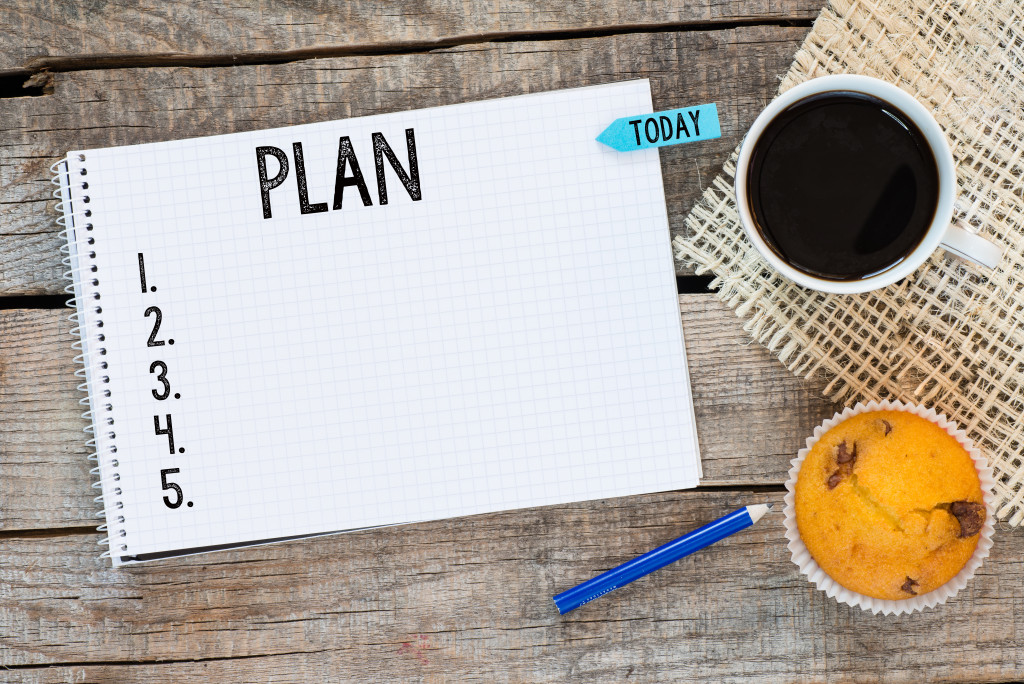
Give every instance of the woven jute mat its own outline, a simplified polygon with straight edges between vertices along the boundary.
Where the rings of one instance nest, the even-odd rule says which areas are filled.
[[[954,217],[961,225],[1001,244],[1006,250],[999,268],[987,272],[939,251],[912,276],[889,287],[861,295],[825,295],[796,286],[770,269],[744,236],[736,211],[733,184],[735,154],[686,219],[686,232],[673,241],[677,259],[713,276],[718,296],[746,320],[745,329],[797,375],[823,374],[829,381],[825,395],[843,404],[890,397],[932,406],[959,422],[993,462],[998,481],[997,516],[1015,526],[1024,521],[1024,198],[1024,0],[957,2],[953,0],[834,0],[819,17],[780,87],[780,92],[811,78],[833,73],[866,74],[894,83],[913,95],[931,111],[947,133],[957,166],[959,194]]]

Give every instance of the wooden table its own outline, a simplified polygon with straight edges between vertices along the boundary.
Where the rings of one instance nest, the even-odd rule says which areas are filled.
[[[822,397],[823,381],[795,378],[744,333],[741,320],[706,291],[707,279],[680,273],[680,300],[706,477],[701,488],[419,524],[158,562],[114,572],[100,553],[71,350],[48,167],[68,149],[145,142],[317,121],[642,77],[650,78],[657,108],[716,101],[722,120],[722,140],[661,150],[668,206],[673,231],[773,92],[820,8],[815,0],[716,0],[624,2],[526,0],[480,3],[423,0],[384,5],[303,0],[250,7],[219,0],[200,10],[186,0],[147,3],[15,0],[0,7],[0,438],[0,659],[4,681],[446,681],[605,682],[690,680],[762,681],[997,681],[1024,677],[1022,569],[1023,533],[1000,528],[991,556],[967,589],[941,609],[899,618],[876,616],[832,602],[800,576],[786,551],[779,507],[759,525],[563,618],[549,599],[555,593],[748,502],[781,502],[787,465],[810,430],[835,409]]]

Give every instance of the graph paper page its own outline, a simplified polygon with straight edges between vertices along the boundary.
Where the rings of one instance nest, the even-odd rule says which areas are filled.
[[[648,81],[629,82],[215,137],[69,153],[68,179],[88,181],[92,259],[82,296],[100,295],[101,312],[86,311],[86,327],[108,366],[90,379],[93,401],[110,403],[96,418],[109,521],[115,500],[123,522],[111,524],[112,554],[117,564],[147,554],[696,486],[700,470],[658,152],[617,153],[594,140],[615,118],[653,111]]]

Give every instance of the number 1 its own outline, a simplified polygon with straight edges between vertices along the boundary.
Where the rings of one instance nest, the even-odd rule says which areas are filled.
[[[143,253],[139,252],[138,255],[138,260],[140,283],[142,293],[151,292],[156,292],[156,286],[150,286],[147,290],[147,284]]]
[[[145,274],[144,260],[143,253],[138,253],[138,258],[139,272],[141,285],[141,289],[142,293],[147,293],[147,286]]]

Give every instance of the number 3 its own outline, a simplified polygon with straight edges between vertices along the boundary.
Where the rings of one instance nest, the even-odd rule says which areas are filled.
[[[166,481],[169,474],[179,473],[180,469],[176,468],[166,469],[161,470],[162,490],[174,490],[178,496],[174,502],[167,496],[163,496],[163,500],[167,507],[173,509],[180,507],[183,501],[183,493],[181,487],[175,483]]]
[[[170,393],[170,384],[166,377],[168,370],[167,365],[162,361],[157,360],[152,363],[149,370],[150,373],[154,373],[158,367],[161,369],[156,378],[163,386],[163,394],[159,393],[156,389],[152,390],[153,397],[158,400],[166,400]]]

